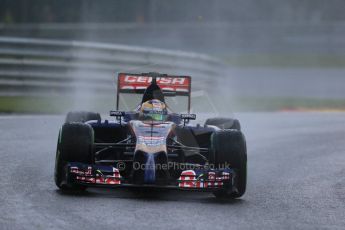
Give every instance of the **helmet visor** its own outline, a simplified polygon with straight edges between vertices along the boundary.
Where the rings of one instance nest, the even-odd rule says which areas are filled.
[[[165,121],[167,116],[165,113],[152,110],[150,111],[143,111],[143,113],[145,120],[161,121]]]

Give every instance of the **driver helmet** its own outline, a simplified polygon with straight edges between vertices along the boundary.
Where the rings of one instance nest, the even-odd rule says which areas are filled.
[[[140,111],[144,120],[163,121],[165,121],[167,116],[167,111],[165,103],[161,102],[161,101],[156,99],[152,99],[145,102],[141,105],[141,107]]]

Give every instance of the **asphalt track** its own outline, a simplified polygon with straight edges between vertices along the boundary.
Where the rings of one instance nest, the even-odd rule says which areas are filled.
[[[127,190],[108,190],[90,189],[87,193],[75,194],[65,194],[57,190],[53,181],[54,154],[59,125],[63,122],[63,117],[53,116],[0,116],[1,137],[0,142],[0,229],[212,229],[345,229],[345,113],[245,113],[236,115],[241,120],[248,146],[248,185],[247,192],[243,198],[231,201],[215,199],[210,193],[166,192],[135,193]]]

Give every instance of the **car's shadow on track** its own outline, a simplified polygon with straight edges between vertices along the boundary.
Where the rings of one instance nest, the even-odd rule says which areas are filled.
[[[132,188],[118,189],[101,189],[93,188],[85,191],[78,192],[72,191],[66,191],[56,190],[56,193],[61,196],[65,196],[77,198],[84,198],[111,199],[124,199],[139,200],[156,202],[187,202],[191,203],[195,202],[200,203],[209,203],[223,205],[242,205],[246,203],[246,201],[242,199],[221,199],[214,197],[212,193],[202,192],[182,191],[178,191],[162,189],[136,189]]]

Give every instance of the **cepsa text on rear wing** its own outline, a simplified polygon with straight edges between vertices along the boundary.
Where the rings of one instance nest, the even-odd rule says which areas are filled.
[[[155,74],[154,76],[150,73],[135,74],[129,73],[119,73],[117,81],[117,110],[119,106],[119,93],[130,94],[143,94],[152,81],[155,76],[158,85],[166,96],[176,96],[174,95],[183,96],[188,96],[188,111],[190,111],[191,89],[191,76],[179,76],[163,74]]]

